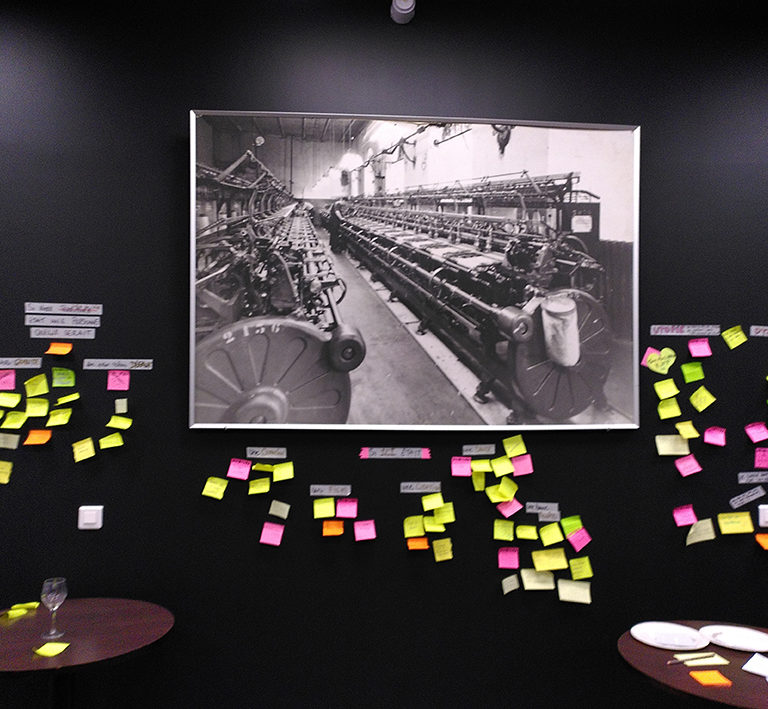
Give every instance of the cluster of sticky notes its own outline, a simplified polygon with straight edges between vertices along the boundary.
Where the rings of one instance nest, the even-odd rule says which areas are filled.
[[[313,518],[321,522],[321,536],[326,537],[343,537],[350,524],[344,523],[351,523],[354,541],[367,541],[376,539],[376,527],[374,519],[358,519],[358,498],[345,497],[322,496],[313,498]]]
[[[221,501],[231,479],[247,482],[247,495],[265,494],[269,492],[273,483],[286,481],[294,478],[294,465],[292,461],[286,461],[275,464],[255,463],[248,459],[232,457],[229,461],[225,476],[211,476],[207,478],[201,494]]]
[[[453,502],[444,500],[442,492],[432,492],[421,496],[421,513],[404,517],[403,526],[403,532],[408,550],[413,551],[432,549],[435,562],[451,560],[454,556],[451,537],[430,537],[429,534],[445,534],[446,526],[456,521],[455,511]]]
[[[2,612],[2,616],[8,620],[14,620],[26,615],[31,611],[35,610],[39,607],[40,603],[39,601],[35,601],[31,602],[26,602],[13,604],[11,607]]]

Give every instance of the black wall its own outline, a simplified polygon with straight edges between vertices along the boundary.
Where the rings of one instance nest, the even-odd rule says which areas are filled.
[[[176,614],[176,627],[164,641],[143,654],[76,674],[75,706],[504,706],[597,706],[597,697],[622,706],[697,706],[694,700],[671,695],[626,666],[616,651],[616,639],[636,621],[685,618],[768,625],[764,601],[768,558],[748,534],[684,548],[685,533],[672,524],[671,508],[691,502],[701,517],[728,511],[738,471],[752,469],[751,448],[738,426],[765,418],[768,342],[754,338],[733,353],[716,341],[705,384],[718,395],[717,409],[694,416],[696,424],[729,426],[730,443],[722,452],[695,448],[706,470],[686,480],[654,452],[653,435],[670,431],[655,415],[654,377],[641,370],[641,427],[638,431],[526,433],[537,472],[520,483],[523,499],[556,500],[565,514],[580,514],[593,538],[588,551],[595,571],[591,606],[559,603],[553,593],[501,593],[488,505],[448,475],[450,457],[466,443],[500,443],[504,433],[190,431],[187,427],[188,329],[188,113],[189,109],[330,112],[390,115],[487,117],[641,125],[640,346],[684,348],[684,338],[649,338],[651,323],[764,324],[768,182],[768,64],[760,25],[725,3],[635,3],[463,3],[461,8],[435,0],[419,0],[414,22],[398,27],[388,17],[388,2],[296,1],[206,5],[169,12],[159,7],[115,6],[108,17],[96,10],[0,8],[0,356],[37,355],[44,342],[30,339],[22,321],[24,301],[104,303],[105,314],[96,341],[76,343],[73,367],[85,356],[154,358],[153,372],[135,374],[128,397],[135,422],[122,449],[75,466],[68,443],[102,425],[112,403],[99,373],[78,372],[85,402],[72,429],[43,449],[15,451],[12,481],[0,490],[0,606],[35,598],[46,575],[67,575],[72,596],[125,596],[160,602]],[[225,474],[227,462],[254,445],[286,446],[298,476],[273,496],[293,504],[282,547],[273,549],[257,543],[269,500],[230,493],[219,503],[199,495],[206,477]],[[405,553],[400,525],[415,503],[396,493],[400,480],[441,479],[457,510],[453,561],[441,563]],[[320,538],[306,489],[314,482],[349,482],[379,526],[379,541],[369,545]],[[3,704],[36,707],[47,694],[40,677],[2,677]],[[359,461],[359,448],[372,445],[430,447],[433,459],[422,462]],[[76,530],[76,510],[80,504],[104,504],[105,526],[99,533]]]

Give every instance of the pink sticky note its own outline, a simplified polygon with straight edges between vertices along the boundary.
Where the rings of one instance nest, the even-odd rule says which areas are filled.
[[[759,468],[768,468],[768,448],[755,448],[754,467]]]
[[[502,547],[498,549],[498,568],[503,569],[515,569],[519,568],[519,547]]]
[[[675,459],[675,464],[680,474],[684,477],[701,471],[702,469],[700,465],[693,454],[692,454]]]
[[[515,499],[506,501],[500,503],[496,505],[497,510],[506,518],[508,518],[518,511],[523,507],[522,503],[521,503]]]
[[[591,541],[591,537],[584,527],[581,527],[570,534],[566,537],[573,547],[576,552],[578,552],[586,546]]]
[[[471,458],[463,456],[455,456],[451,458],[451,475],[458,477],[471,477],[472,472],[471,469]]]
[[[533,468],[532,459],[530,454],[522,454],[524,455],[515,456],[510,459],[514,467],[513,476],[520,476],[533,473]]]
[[[260,539],[260,543],[275,546],[279,546],[281,543],[284,530],[284,525],[267,521],[265,521],[263,525],[262,531]]]
[[[643,366],[647,366],[647,362],[648,358],[651,354],[660,354],[659,350],[651,347],[648,347],[645,352],[640,364]]]
[[[429,448],[422,448],[421,453],[421,459],[431,459],[431,452]]]
[[[689,351],[692,357],[710,357],[712,354],[708,338],[696,338],[689,340],[688,345]]]
[[[677,526],[688,526],[693,524],[698,521],[697,517],[693,509],[693,506],[689,504],[675,508],[673,512],[674,519]]]
[[[341,498],[336,501],[336,518],[356,518],[358,513],[358,498]]]
[[[11,390],[15,389],[15,369],[8,369],[4,370],[0,370],[0,390]]]
[[[108,370],[107,386],[107,390],[126,391],[130,389],[130,370]]]
[[[726,429],[721,427],[710,427],[705,430],[703,437],[704,442],[712,445],[721,446],[721,447],[726,445]]]
[[[354,533],[355,541],[371,540],[376,538],[376,534],[375,521],[371,519],[372,520],[359,520],[354,522]]]
[[[234,478],[244,480],[248,479],[251,469],[251,460],[232,458],[229,467],[227,474],[227,478]]]
[[[359,457],[362,459],[367,459],[369,456],[369,447],[364,447],[360,449]]]
[[[755,443],[768,439],[768,429],[766,426],[765,422],[754,422],[745,426],[745,430],[751,441]]]

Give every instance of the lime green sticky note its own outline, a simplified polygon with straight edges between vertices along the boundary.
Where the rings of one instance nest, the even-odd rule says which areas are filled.
[[[445,525],[437,521],[434,515],[423,515],[423,521],[424,529],[426,533],[440,533],[445,531]]]
[[[518,524],[516,530],[518,539],[534,540],[538,540],[538,531],[536,525],[522,525]]]
[[[510,478],[506,476],[500,480],[498,490],[500,496],[506,501],[514,499],[514,497],[519,487],[519,485]]]
[[[447,524],[455,522],[455,514],[453,502],[448,502],[434,509],[433,513],[436,520],[442,524]]]
[[[292,461],[286,461],[273,465],[273,481],[276,482],[288,480],[294,478],[295,473],[294,470],[294,465]]]
[[[701,380],[705,378],[702,363],[698,361],[692,362],[681,364],[681,369],[685,383]]]
[[[712,404],[717,399],[702,385],[695,391],[691,395],[689,399],[691,403],[698,412],[702,411]]]
[[[46,657],[53,657],[66,650],[70,643],[64,642],[47,642],[33,651],[38,655]]]
[[[5,615],[9,619],[14,619],[26,615],[29,611],[26,609],[20,608],[16,609],[12,608],[5,611],[3,615]]]
[[[506,453],[509,458],[524,454],[528,451],[527,450],[522,435],[517,435],[507,438],[502,441]]]
[[[700,436],[699,432],[697,430],[690,419],[689,421],[678,422],[674,425],[678,431],[679,435],[686,439],[696,438]]]
[[[435,539],[432,543],[433,550],[435,561],[439,562],[452,559],[453,558],[451,538],[441,538],[439,539]]]
[[[404,538],[424,536],[425,530],[423,520],[423,515],[415,515],[404,518]]]
[[[75,372],[71,369],[59,367],[52,367],[52,376],[51,387],[70,387],[75,386]]]
[[[23,426],[27,419],[26,412],[16,411],[9,411],[0,425],[0,428],[13,429],[19,429]]]
[[[676,397],[673,397],[659,401],[657,408],[658,415],[661,420],[677,417],[681,415],[681,411],[678,403]]]
[[[13,462],[9,461],[0,460],[0,484],[8,484],[12,470]]]
[[[514,530],[515,524],[512,520],[500,519],[494,519],[493,532],[493,539],[496,540],[510,541],[514,540]]]
[[[426,494],[421,497],[422,505],[424,512],[433,510],[444,504],[442,493],[436,492],[437,493]]]
[[[743,512],[721,513],[717,515],[717,519],[721,534],[754,533],[754,528],[750,512],[745,511]]]
[[[47,399],[38,397],[27,398],[26,403],[26,413],[27,417],[34,417],[47,416],[49,408],[49,403]]]
[[[24,384],[27,397],[34,397],[43,395],[49,392],[48,380],[46,374],[43,373],[35,376],[25,381]]]
[[[335,516],[335,498],[333,497],[314,498],[313,505],[313,515],[314,519],[331,518]]]
[[[561,547],[550,549],[538,550],[531,552],[531,556],[534,566],[537,571],[551,571],[569,568],[564,549]]]
[[[72,410],[71,408],[62,408],[60,409],[55,409],[51,411],[46,424],[46,428],[56,426],[64,425],[68,423],[71,416]]]
[[[490,459],[474,459],[470,461],[470,468],[472,472],[492,472],[492,465]]]
[[[107,449],[117,447],[124,445],[124,441],[120,432],[116,431],[114,433],[104,436],[99,439],[99,449]]]
[[[564,538],[561,531],[560,526],[557,522],[553,522],[553,523],[542,526],[539,531],[540,538],[544,546],[549,546],[563,541]]]
[[[485,490],[485,471],[480,470],[476,471],[473,470],[471,476],[473,487],[474,492],[480,492]]]
[[[571,516],[562,518],[560,522],[563,532],[566,537],[575,531],[583,527],[582,521],[579,515],[573,515]]]
[[[76,463],[89,458],[95,456],[95,450],[92,438],[88,437],[72,444],[73,454]]]
[[[501,456],[490,460],[492,469],[496,477],[501,477],[501,476],[513,473],[514,467],[510,459],[505,456]]]
[[[133,422],[132,418],[117,415],[113,415],[105,425],[111,428],[117,428],[123,430],[130,428]]]
[[[743,331],[741,325],[736,325],[722,332],[721,335],[729,349],[733,349],[747,341],[747,337]]]
[[[263,494],[269,492],[271,480],[269,477],[264,477],[260,478],[256,478],[249,481],[248,491],[248,495],[259,494]]]
[[[222,499],[228,484],[228,479],[212,476],[207,478],[206,482],[202,491],[201,495],[220,500]]]
[[[589,578],[593,577],[593,572],[590,560],[588,556],[587,556],[570,559],[569,562],[572,580],[577,580]]]
[[[56,404],[58,406],[65,404],[70,403],[80,398],[80,394],[76,392],[58,398]]]
[[[40,605],[40,601],[34,601],[30,602],[15,603],[10,608],[14,610],[16,609],[33,610],[37,609]]]
[[[21,394],[16,392],[0,392],[0,406],[7,408],[12,408],[18,405],[21,400]]]
[[[679,390],[672,378],[661,380],[654,383],[654,388],[659,399],[667,399],[676,396],[679,392]]]

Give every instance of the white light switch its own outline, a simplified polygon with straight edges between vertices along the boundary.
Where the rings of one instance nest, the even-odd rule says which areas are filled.
[[[78,529],[99,529],[102,527],[103,517],[103,505],[93,505],[91,506],[80,506],[78,509]]]
[[[759,519],[758,523],[760,527],[768,527],[768,505],[762,504],[758,506]]]

